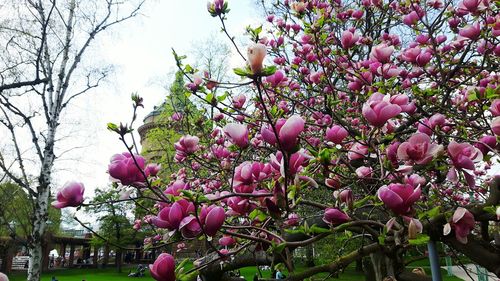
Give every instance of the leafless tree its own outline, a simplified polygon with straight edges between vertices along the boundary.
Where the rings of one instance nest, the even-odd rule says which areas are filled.
[[[107,69],[102,69],[82,67],[82,62],[96,37],[111,27],[134,17],[139,13],[144,1],[90,0],[9,0],[0,5],[0,14],[3,18],[0,22],[0,121],[3,127],[0,151],[0,170],[9,181],[13,181],[27,192],[32,202],[32,229],[28,239],[30,258],[28,273],[28,280],[39,280],[42,267],[42,241],[46,226],[54,163],[56,159],[55,149],[63,111],[78,97],[99,86],[108,73]]]

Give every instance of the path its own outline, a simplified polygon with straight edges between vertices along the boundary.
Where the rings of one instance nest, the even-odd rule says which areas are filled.
[[[470,281],[478,281],[477,269],[475,265],[473,264],[466,264],[465,266],[469,275],[465,272],[464,268],[460,266],[452,266],[452,271],[455,276],[463,280]],[[500,278],[496,277],[493,273],[489,272],[488,273],[488,281],[500,281]],[[441,267],[446,270],[448,270],[446,266]],[[470,275],[471,277],[468,276]],[[472,277],[473,279],[470,278]]]

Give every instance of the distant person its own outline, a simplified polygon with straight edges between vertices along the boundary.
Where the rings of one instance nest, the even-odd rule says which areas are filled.
[[[280,279],[285,279],[285,275],[278,269],[276,273],[276,279],[282,280]]]
[[[6,276],[5,274],[0,272],[0,281],[9,281],[8,276],[7,278],[7,274]]]
[[[55,264],[55,258],[53,253],[50,257],[49,266],[49,268],[53,268]]]

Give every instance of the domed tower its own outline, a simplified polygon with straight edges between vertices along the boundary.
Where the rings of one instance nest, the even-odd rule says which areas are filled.
[[[165,101],[160,105],[154,107],[153,111],[146,115],[143,120],[143,124],[138,128],[138,132],[140,136],[140,143],[142,147],[141,154],[148,162],[150,161],[154,162],[156,158],[157,159],[161,158],[162,156],[161,150],[153,148],[151,144],[148,141],[148,133],[154,129],[159,128],[161,124],[165,122],[165,117],[161,116],[165,109]]]

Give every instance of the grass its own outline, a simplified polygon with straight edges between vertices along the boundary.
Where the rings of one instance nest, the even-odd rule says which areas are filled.
[[[42,275],[42,281],[51,281],[51,277],[54,276],[60,281],[80,281],[84,280],[89,281],[103,281],[126,280],[136,280],[135,278],[128,278],[127,275],[130,269],[135,270],[135,266],[131,267],[124,267],[123,272],[118,274],[112,266],[105,269],[58,269],[47,272]],[[327,279],[328,274],[319,274],[315,276],[311,280],[332,280],[355,281],[364,280],[364,273],[356,272],[353,267],[349,267],[336,278],[331,277]],[[240,269],[240,274],[250,281],[257,271],[255,267],[247,267]],[[26,280],[26,276],[25,272],[17,272],[8,277],[13,281],[22,281]],[[445,270],[442,270],[443,281],[459,281],[462,280],[455,277],[448,277]],[[149,276],[149,272],[146,270],[146,276],[141,278],[137,278],[137,280],[147,281],[155,280]],[[270,278],[270,271],[262,271],[264,277]],[[425,272],[430,273],[430,268],[425,266],[421,266],[427,271]],[[305,267],[300,267],[296,270],[301,271],[305,269]]]

